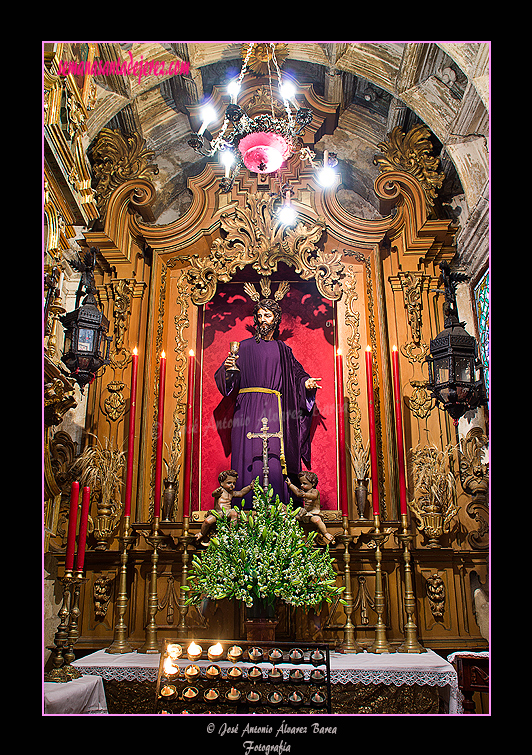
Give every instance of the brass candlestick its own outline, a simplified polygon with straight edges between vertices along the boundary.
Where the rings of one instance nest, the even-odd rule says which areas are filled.
[[[134,544],[136,540],[136,536],[131,534],[130,525],[130,517],[124,517],[124,527],[123,534],[121,538],[121,562],[119,576],[119,586],[116,605],[117,613],[113,641],[112,645],[104,651],[111,654],[120,654],[133,652],[133,647],[127,642],[127,626],[124,620],[128,605],[127,582],[127,574],[128,548]]]
[[[194,538],[189,533],[188,527],[189,525],[189,517],[185,515],[183,533],[179,540],[183,547],[182,556],[182,567],[181,586],[187,586],[188,566],[189,558],[188,549]],[[186,597],[186,591],[181,589],[179,597],[179,607],[180,619],[177,631],[177,639],[184,640],[188,638],[188,629],[186,623],[186,616],[188,612],[188,606],[185,605]]]
[[[375,639],[373,645],[368,648],[368,652],[376,653],[380,654],[393,652],[387,640],[386,633],[386,627],[383,619],[385,602],[384,597],[381,566],[382,556],[381,544],[387,539],[388,534],[381,532],[380,525],[380,518],[378,514],[374,514],[374,530],[372,536],[376,544],[376,576],[375,599],[375,610],[377,614],[377,621],[375,631]]]
[[[67,658],[74,660],[72,649],[71,638],[75,641],[74,636],[71,632],[71,623],[72,589],[78,578],[73,576],[72,572],[68,572],[59,580],[63,587],[62,605],[58,613],[60,622],[54,637],[54,645],[50,648],[53,653],[52,670],[44,675],[44,681],[63,683],[82,676],[81,672],[70,664]]]
[[[397,650],[397,652],[408,653],[423,653],[428,651],[418,642],[417,635],[417,627],[413,618],[416,604],[413,589],[410,548],[414,535],[409,531],[406,514],[401,515],[402,525],[402,533],[397,533],[397,537],[403,545],[404,569],[404,603],[407,619],[405,626],[405,640]]]
[[[354,606],[352,597],[350,563],[351,557],[349,551],[349,545],[354,538],[348,534],[346,517],[344,519],[344,533],[338,536],[344,547],[344,556],[345,572],[344,576],[345,582],[345,589],[344,596],[347,604],[344,608],[346,615],[346,622],[344,626],[344,639],[343,648],[344,652],[353,653],[363,652],[364,649],[355,641],[355,627],[352,621],[352,615]]]
[[[146,537],[147,542],[152,546],[153,550],[151,560],[152,567],[149,584],[148,601],[148,621],[145,630],[145,641],[138,653],[159,653],[159,648],[157,638],[157,628],[155,619],[158,609],[157,573],[158,559],[158,549],[163,538],[159,533],[159,519],[155,516],[153,531],[150,537]]]
[[[71,664],[75,659],[75,655],[73,648],[79,637],[79,631],[78,626],[81,613],[79,605],[81,584],[89,581],[84,578],[82,572],[77,572],[73,579],[71,587],[71,604],[68,631],[68,638],[65,646],[66,650],[64,656],[67,666],[71,668]],[[72,678],[78,678],[78,673],[76,669],[72,669],[76,672],[76,677]]]

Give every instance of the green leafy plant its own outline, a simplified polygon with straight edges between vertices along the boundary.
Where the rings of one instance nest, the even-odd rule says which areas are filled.
[[[291,501],[286,506],[275,496],[270,485],[266,492],[256,481],[252,512],[240,511],[233,524],[224,513],[213,512],[217,519],[216,535],[211,537],[207,550],[193,556],[188,585],[181,588],[189,593],[185,604],[198,604],[206,597],[236,599],[251,607],[257,601],[270,606],[279,600],[295,606],[319,606],[323,600],[330,602],[338,598],[345,587],[336,587],[336,576],[328,546],[324,550],[314,545],[316,532],[312,532],[305,538],[303,529],[295,517],[300,508],[294,508]]]

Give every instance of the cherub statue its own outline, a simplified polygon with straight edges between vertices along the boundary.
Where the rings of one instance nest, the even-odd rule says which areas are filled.
[[[303,470],[298,476],[300,483],[301,489],[294,485],[288,477],[285,478],[286,483],[291,492],[296,496],[303,499],[304,503],[303,507],[295,517],[302,522],[309,522],[315,526],[329,545],[333,544],[335,538],[328,532],[321,516],[320,499],[320,495],[317,489],[318,479],[316,473],[308,470]]]
[[[238,476],[236,470],[227,470],[220,473],[218,477],[218,481],[221,485],[212,493],[214,500],[214,510],[218,513],[225,512],[229,519],[231,524],[236,520],[238,513],[232,506],[232,502],[233,498],[242,498],[250,492],[254,487],[254,481],[239,491],[234,490]],[[200,531],[195,535],[195,540],[199,543],[207,536],[214,523],[216,522],[216,518],[211,512],[205,518]]]

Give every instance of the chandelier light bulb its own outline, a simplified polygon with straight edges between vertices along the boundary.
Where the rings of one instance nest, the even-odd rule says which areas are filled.
[[[335,171],[329,166],[324,166],[318,174],[318,180],[320,184],[324,187],[328,187],[332,185],[335,181],[336,175]]]
[[[198,132],[199,135],[202,135],[208,125],[215,119],[216,115],[214,109],[210,107],[207,107],[202,110],[202,115],[203,121],[200,129]]]
[[[220,157],[221,161],[225,168],[225,177],[228,178],[230,173],[230,170],[235,161],[234,155],[229,149],[224,149],[221,153]]]
[[[289,204],[285,204],[278,213],[278,217],[280,221],[283,225],[292,225],[295,221],[297,217],[297,214],[293,207]]]
[[[236,105],[238,95],[242,86],[238,80],[232,80],[229,84],[227,88],[227,92],[231,97],[231,103]]]
[[[296,92],[295,88],[291,82],[284,82],[280,88],[280,91],[283,98],[290,101],[297,110],[298,105],[295,100]]]

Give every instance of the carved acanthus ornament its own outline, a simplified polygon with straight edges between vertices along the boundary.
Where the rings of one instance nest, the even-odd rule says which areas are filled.
[[[434,399],[427,387],[429,382],[425,380],[411,380],[410,383],[413,389],[412,394],[406,400],[409,408],[414,416],[422,420],[427,418],[435,405]]]
[[[472,548],[480,550],[489,548],[489,510],[488,501],[489,479],[489,466],[483,458],[488,446],[488,438],[478,426],[470,430],[466,437],[461,440],[461,449],[459,453],[460,465],[460,476],[462,487],[467,494],[471,495],[472,499],[466,508],[468,515],[479,524],[478,531],[468,533],[468,540]]]
[[[360,313],[355,305],[358,300],[358,296],[355,286],[355,271],[350,266],[343,286],[346,293],[345,302],[346,309],[345,322],[350,329],[347,339],[348,350],[346,363],[347,367],[347,393],[349,405],[349,421],[353,426],[355,441],[362,442],[361,426],[361,412],[358,400],[360,393],[359,381],[358,377],[359,371],[360,333]]]
[[[92,179],[89,162],[86,157],[83,142],[83,136],[87,129],[86,122],[90,101],[84,102],[71,76],[58,75],[58,55],[51,62],[50,67],[44,66],[44,120],[46,137],[53,145],[54,150],[61,155],[61,164],[64,177],[77,195],[81,212],[89,222],[99,217],[93,189],[91,185]],[[60,42],[59,49],[64,46]]]
[[[405,135],[399,126],[395,127],[390,134],[388,142],[379,143],[378,147],[382,153],[382,157],[375,156],[374,161],[382,174],[391,171],[402,171],[412,174],[421,184],[427,205],[431,209],[434,205],[434,201],[445,177],[444,172],[438,172],[439,158],[432,155],[433,146],[430,140],[430,131],[426,126],[419,124],[413,128]]]
[[[44,412],[45,426],[59,425],[62,421],[66,412],[77,405],[74,395],[74,390],[66,389],[64,379],[55,377],[44,385]]]
[[[428,352],[428,345],[422,340],[422,293],[423,289],[431,279],[430,277],[422,274],[415,274],[408,272],[400,272],[398,276],[402,289],[407,317],[411,333],[412,341],[402,346],[400,351],[412,362],[416,361],[423,362]]]
[[[125,387],[124,383],[120,381],[111,381],[106,385],[109,395],[104,402],[104,411],[111,421],[117,421],[122,415],[125,410],[126,404],[126,400],[122,392]]]
[[[125,349],[125,337],[128,331],[131,314],[131,304],[134,293],[136,283],[135,279],[115,279],[105,286],[106,291],[109,298],[113,304],[113,330],[114,334],[112,351],[110,356],[111,364],[114,368],[124,368],[131,360],[131,354],[129,348]]]
[[[446,598],[445,584],[442,578],[438,574],[434,574],[426,578],[426,587],[429,606],[433,616],[437,620],[442,620],[444,615]]]
[[[119,129],[102,128],[92,148],[91,157],[97,203],[100,214],[104,216],[109,198],[114,190],[127,181],[134,179],[145,179],[150,180],[152,175],[157,175],[159,171],[157,164],[148,162],[154,157],[155,153],[146,147],[146,141],[138,132],[124,136]]]
[[[345,275],[341,252],[334,251],[326,254],[316,246],[325,230],[325,222],[321,219],[311,225],[299,222],[295,228],[285,227],[276,219],[274,209],[275,196],[265,196],[261,193],[247,193],[245,208],[233,207],[223,212],[220,221],[223,236],[215,240],[208,256],[177,257],[168,262],[169,268],[179,262],[190,262],[190,267],[187,271],[187,277],[192,289],[191,294],[193,302],[198,305],[208,302],[215,295],[217,283],[229,282],[238,270],[250,264],[260,276],[269,277],[281,261],[294,268],[303,280],[315,279],[318,290],[321,295],[331,300],[339,300],[342,292],[341,281]]]
[[[95,581],[93,587],[93,601],[95,617],[97,621],[102,621],[105,619],[112,595],[113,584],[115,579],[114,576],[102,575],[97,579]]]

